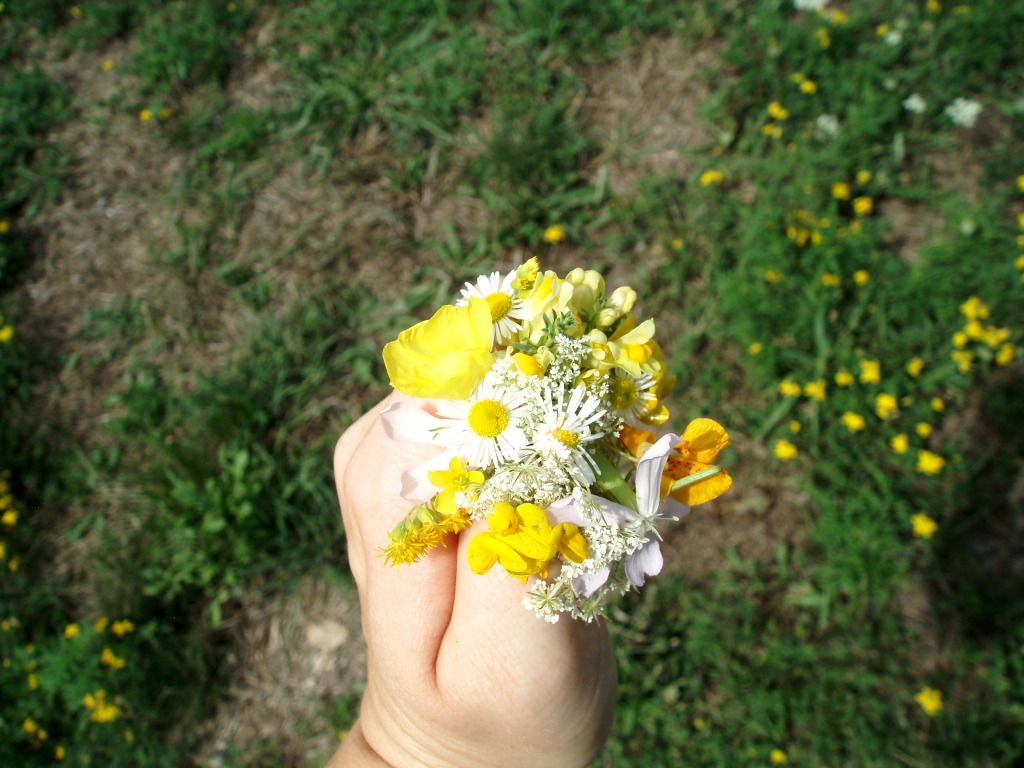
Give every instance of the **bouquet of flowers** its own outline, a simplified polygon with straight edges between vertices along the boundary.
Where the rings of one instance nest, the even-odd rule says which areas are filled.
[[[555,623],[563,612],[587,621],[599,616],[610,598],[643,585],[646,577],[659,573],[663,563],[656,523],[663,519],[680,519],[691,506],[710,501],[730,488],[732,479],[715,461],[730,439],[720,424],[708,418],[695,419],[680,433],[657,434],[646,427],[662,427],[671,417],[663,401],[674,385],[651,318],[639,323],[632,311],[638,294],[625,286],[606,294],[604,279],[594,270],[574,269],[562,278],[532,258],[508,274],[493,272],[465,285],[458,303],[442,307],[429,319],[406,330],[384,347],[383,356],[392,387],[417,399],[392,405],[382,416],[386,431],[395,440],[437,444],[445,451],[403,475],[401,494],[415,506],[391,533],[382,553],[390,564],[412,563],[477,520],[485,520],[488,529],[475,533],[467,548],[470,570],[481,575],[499,564],[508,575],[530,584],[524,604],[542,618]]]

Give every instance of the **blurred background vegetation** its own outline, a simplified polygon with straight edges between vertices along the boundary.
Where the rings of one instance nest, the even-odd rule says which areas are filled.
[[[1024,368],[1020,365],[1024,307],[1024,5],[997,0],[868,0],[858,3],[702,0],[496,0],[492,2],[321,0],[10,0],[0,4],[0,676],[0,765],[315,766],[327,758],[356,716],[364,653],[330,471],[331,446],[344,427],[387,392],[378,350],[390,337],[450,297],[464,280],[537,254],[550,269],[587,265],[638,289],[680,380],[673,413],[715,416],[733,433],[734,491],[669,531],[665,574],[611,613],[622,682],[616,729],[598,766],[1015,766],[1024,754]]]

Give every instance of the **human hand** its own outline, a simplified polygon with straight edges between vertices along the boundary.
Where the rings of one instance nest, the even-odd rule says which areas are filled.
[[[348,544],[349,561],[359,592],[363,630],[368,645],[368,678],[358,721],[328,767],[379,766],[567,767],[586,765],[601,748],[610,730],[616,690],[615,664],[606,630],[600,622],[586,623],[565,619],[549,625],[521,605],[527,587],[497,568],[480,577],[469,570],[465,548],[481,526],[479,522],[416,564],[388,567],[378,553],[390,530],[407,514],[410,504],[398,495],[401,473],[437,452],[433,447],[393,441],[385,433],[379,416],[386,407],[405,396],[394,394],[366,414],[344,433],[335,449],[334,468]]]

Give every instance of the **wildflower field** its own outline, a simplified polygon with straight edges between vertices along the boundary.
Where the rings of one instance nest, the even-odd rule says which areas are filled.
[[[546,269],[592,266],[640,295],[679,383],[669,401],[679,430],[692,416],[711,415],[729,428],[731,491],[665,532],[663,574],[610,612],[621,680],[615,732],[595,766],[1012,766],[1024,759],[1024,3],[999,0],[729,1],[433,0],[8,0],[0,4],[0,745],[1,766],[315,766],[325,762],[356,717],[365,655],[331,474],[331,451],[341,430],[388,391],[380,348],[479,274],[537,257]]]

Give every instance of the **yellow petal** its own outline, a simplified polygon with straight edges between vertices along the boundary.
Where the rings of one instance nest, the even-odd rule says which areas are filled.
[[[729,445],[730,439],[728,434],[720,424],[711,419],[705,418],[699,418],[690,422],[682,435],[682,439],[688,452],[698,461],[709,464],[713,464],[718,454]]]
[[[565,523],[559,523],[554,529],[558,538],[558,552],[566,559],[575,563],[582,563],[588,556],[589,552],[588,543],[585,537],[576,525]]]
[[[708,502],[718,497],[730,488],[733,482],[731,477],[725,470],[706,479],[680,489],[672,493],[673,497],[682,503],[690,506],[694,506]]]
[[[476,535],[471,541],[467,550],[467,560],[472,571],[477,574],[486,574],[496,562],[500,562],[506,570],[520,572],[528,569],[529,565],[518,553],[491,533],[484,532]]]

